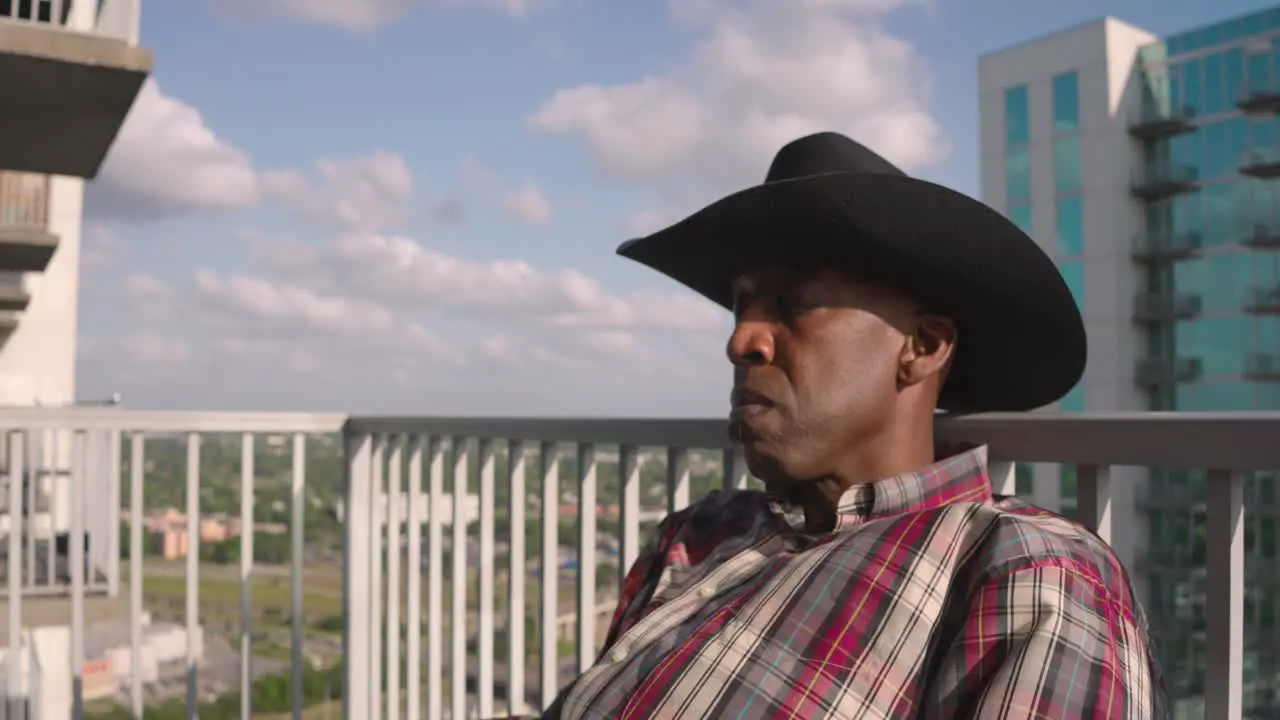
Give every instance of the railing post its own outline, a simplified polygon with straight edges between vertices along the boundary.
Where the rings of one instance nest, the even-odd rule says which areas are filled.
[[[409,451],[407,473],[408,495],[407,556],[406,617],[407,635],[406,660],[406,716],[414,720],[422,720],[421,692],[422,680],[421,666],[422,654],[421,644],[423,628],[421,614],[422,605],[421,582],[423,568],[422,557],[422,524],[424,520],[422,510],[423,492],[423,437],[411,436],[407,439]]]
[[[371,495],[372,440],[369,435],[344,429],[345,487],[343,526],[343,572],[344,576],[343,609],[344,624],[343,641],[344,683],[343,702],[343,716],[345,720],[358,720],[377,717],[371,713],[371,663],[368,627],[372,591],[370,566],[371,536],[374,531]]]
[[[746,489],[748,485],[748,476],[745,462],[740,449],[736,447],[724,449],[722,457],[723,488],[727,490]]]
[[[557,443],[543,441],[540,448],[541,494],[542,515],[541,520],[541,567],[540,590],[540,705],[545,711],[555,699],[558,689],[558,669],[559,665],[557,628],[558,610],[559,545],[558,530],[559,478],[559,447]]]
[[[595,608],[597,535],[596,530],[597,494],[597,469],[595,447],[587,442],[578,445],[578,493],[579,507],[578,528],[579,540],[578,544],[577,663],[579,674],[586,672],[594,663],[597,650],[595,646]]]
[[[247,720],[253,716],[252,687],[254,677],[252,645],[253,625],[253,596],[252,579],[254,560],[255,520],[254,512],[255,474],[255,439],[253,433],[243,433],[241,440],[240,557],[241,602],[240,675],[241,711],[242,720]]]
[[[4,439],[8,447],[8,494],[9,529],[7,541],[9,564],[7,581],[8,621],[8,644],[7,681],[9,692],[4,709],[7,717],[18,718],[23,717],[22,697],[18,691],[22,684],[22,595],[23,591],[21,565],[16,559],[20,557],[21,547],[21,529],[18,521],[22,516],[22,499],[21,492],[24,474],[23,461],[25,456],[23,448],[23,433],[12,431],[5,435]],[[28,542],[35,542],[33,533]],[[34,505],[30,510],[34,516]]]
[[[1243,478],[1240,474],[1222,470],[1209,471],[1207,486],[1207,516],[1206,539],[1207,592],[1205,601],[1206,641],[1205,717],[1226,720],[1240,720],[1243,716],[1244,599],[1245,591]]]
[[[482,438],[479,442],[479,494],[480,508],[478,629],[478,656],[477,701],[480,718],[490,718],[494,711],[494,638],[495,564],[494,560],[495,544],[495,441],[490,438]]]
[[[1077,478],[1077,507],[1081,522],[1096,533],[1101,539],[1110,544],[1113,539],[1113,529],[1112,496],[1110,476],[1111,468],[1106,466],[1081,465],[1076,468]]]
[[[526,527],[525,508],[528,501],[525,472],[525,446],[522,440],[509,440],[508,449],[507,483],[509,488],[508,508],[509,520],[508,628],[508,684],[507,714],[513,716],[525,713],[525,619]]]
[[[632,445],[622,445],[619,451],[619,528],[620,542],[617,577],[620,597],[622,584],[631,566],[635,561],[639,550],[639,523],[641,496],[638,448]]]
[[[689,452],[684,448],[669,448],[667,454],[667,508],[669,513],[673,513],[688,506],[690,502],[690,485]]]

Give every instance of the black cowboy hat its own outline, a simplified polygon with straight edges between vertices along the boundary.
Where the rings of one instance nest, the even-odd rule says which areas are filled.
[[[806,262],[855,268],[913,296],[931,311],[948,316],[957,324],[958,342],[954,363],[939,402],[939,408],[954,413],[1031,410],[1059,400],[1081,379],[1087,359],[1087,338],[1077,304],[1053,262],[1024,232],[995,210],[954,190],[911,177],[873,151],[838,133],[814,134],[789,143],[776,154],[763,184],[727,196],[672,226],[620,246],[617,253],[663,273],[726,308],[732,308],[732,284],[740,273],[773,265]]]

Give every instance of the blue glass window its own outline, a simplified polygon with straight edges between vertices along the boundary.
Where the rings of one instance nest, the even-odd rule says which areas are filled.
[[[1077,135],[1056,138],[1053,142],[1055,189],[1057,193],[1067,193],[1079,191],[1081,185],[1081,162],[1080,141]]]
[[[1008,212],[1009,219],[1025,233],[1031,235],[1033,231],[1032,206],[1024,204],[1009,207]]]
[[[1024,146],[1019,148],[1011,148],[1006,153],[1006,182],[1007,198],[1010,205],[1031,200],[1031,185],[1030,156],[1028,148]]]
[[[1025,85],[1006,89],[1004,98],[1005,108],[1005,121],[1006,145],[1012,145],[1025,144],[1029,142],[1029,101],[1028,90]]]
[[[1078,129],[1079,123],[1079,104],[1078,75],[1075,71],[1055,76],[1052,83],[1054,133],[1072,132]]]
[[[1065,396],[1059,401],[1059,409],[1063,412],[1083,412],[1085,409],[1085,395],[1083,383],[1079,383]]]
[[[1084,274],[1084,263],[1079,261],[1061,263],[1059,269],[1061,274],[1077,303],[1083,309],[1085,295]]]
[[[1055,202],[1055,225],[1058,242],[1059,251],[1064,258],[1077,258],[1083,255],[1084,246],[1082,201],[1080,195],[1074,195],[1060,198]],[[1067,271],[1063,268],[1064,276]]]

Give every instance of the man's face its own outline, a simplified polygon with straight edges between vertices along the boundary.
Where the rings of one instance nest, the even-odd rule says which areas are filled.
[[[767,482],[800,481],[836,473],[842,457],[850,447],[874,437],[891,419],[902,380],[901,370],[919,309],[906,297],[835,271],[802,272],[784,268],[772,268],[740,276],[735,286],[735,326],[726,351],[736,370],[731,407],[731,432],[741,440],[751,472]]]

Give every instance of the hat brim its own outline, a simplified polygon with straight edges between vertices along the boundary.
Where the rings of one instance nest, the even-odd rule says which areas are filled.
[[[725,308],[732,308],[732,285],[741,272],[805,260],[856,267],[927,304],[931,310],[948,316],[957,324],[958,344],[953,366],[938,406],[951,413],[1030,410],[1053,403],[1069,392],[1083,376],[1087,355],[1087,339],[1079,308],[1053,261],[1013,223],[984,204],[942,186],[908,177],[876,174],[834,173],[756,186],[728,196],[668,228],[621,245],[617,253],[659,271]]]

